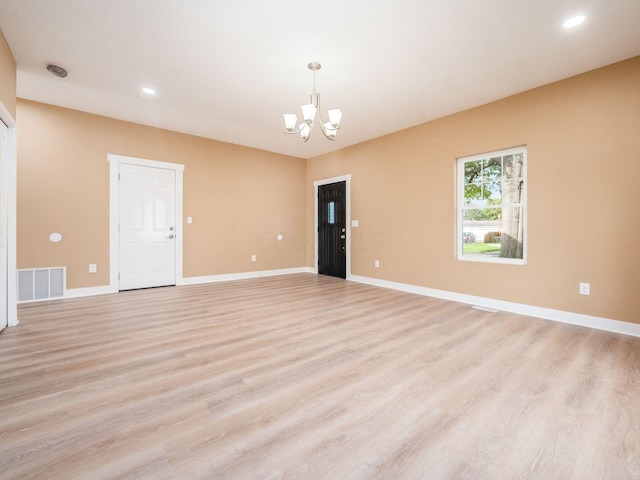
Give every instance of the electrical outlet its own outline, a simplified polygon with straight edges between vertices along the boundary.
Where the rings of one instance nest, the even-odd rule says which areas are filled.
[[[374,266],[375,268],[379,268],[380,267],[380,263],[379,260],[375,260],[374,262]]]
[[[97,265],[95,264],[89,264],[89,273],[96,273],[97,271]]]
[[[256,255],[252,255],[251,257],[251,261],[254,262],[258,261],[257,260],[257,259]]]
[[[582,295],[590,295],[590,284],[581,282],[579,285],[579,293]]]

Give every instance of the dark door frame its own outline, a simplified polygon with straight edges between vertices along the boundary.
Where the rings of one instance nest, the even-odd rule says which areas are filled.
[[[318,248],[319,244],[318,239],[318,186],[340,182],[345,182],[346,192],[345,206],[346,220],[346,280],[350,279],[351,275],[351,219],[350,190],[351,174],[339,176],[315,181],[314,182],[314,271],[318,275]]]

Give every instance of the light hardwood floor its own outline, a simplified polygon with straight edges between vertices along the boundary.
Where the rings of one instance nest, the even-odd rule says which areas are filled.
[[[19,310],[20,325],[0,333],[0,479],[89,479],[112,478],[186,479],[640,479],[640,339],[510,314],[478,311],[466,305],[307,274],[224,283],[137,291],[91,298],[22,305]]]

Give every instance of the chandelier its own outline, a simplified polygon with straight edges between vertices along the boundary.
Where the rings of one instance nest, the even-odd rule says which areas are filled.
[[[315,74],[322,66],[317,62],[312,62],[308,64],[308,68],[313,71],[313,90],[310,96],[310,103],[301,106],[303,117],[303,122],[296,127],[298,120],[296,114],[284,114],[285,128],[285,133],[290,134],[295,134],[299,133],[304,141],[307,142],[311,133],[317,112],[321,131],[327,139],[334,141],[342,118],[342,111],[339,109],[328,110],[329,121],[324,123],[318,110],[320,101],[319,95],[316,91],[315,80]]]

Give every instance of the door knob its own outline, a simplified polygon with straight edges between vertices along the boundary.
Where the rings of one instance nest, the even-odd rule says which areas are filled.
[[[171,234],[167,237],[166,238],[172,239],[175,237],[173,236],[175,235]]]
[[[345,239],[347,237],[344,235],[345,234],[341,235],[341,239]]]

